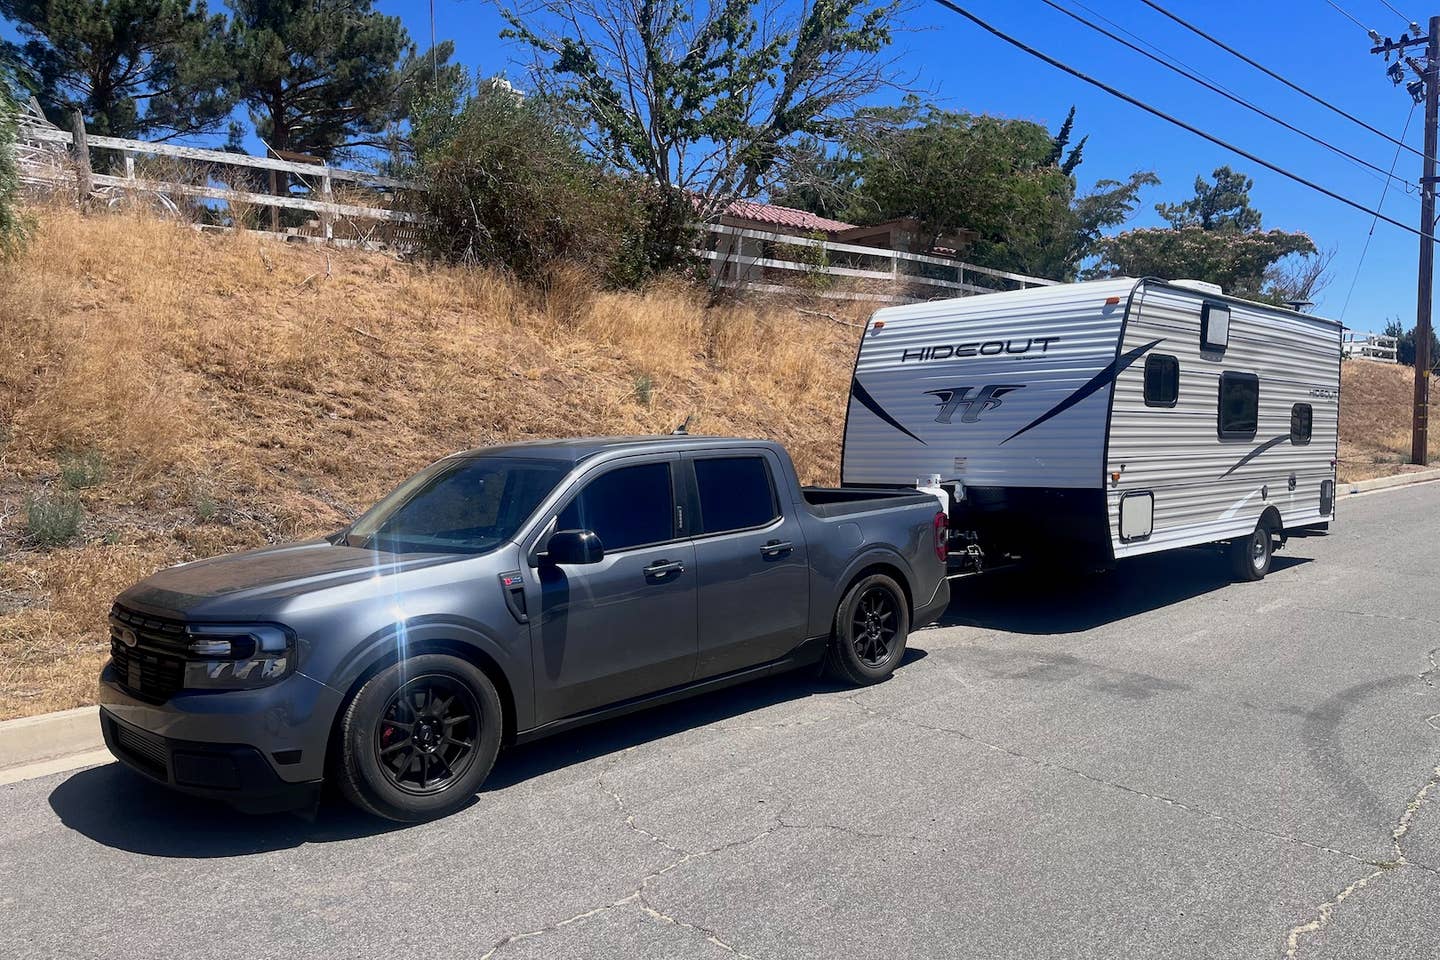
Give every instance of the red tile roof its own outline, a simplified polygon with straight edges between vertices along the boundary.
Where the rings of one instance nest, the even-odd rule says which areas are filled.
[[[794,208],[751,201],[735,201],[727,209],[725,215],[732,218],[799,230],[832,233],[853,229],[855,225],[823,217]]]

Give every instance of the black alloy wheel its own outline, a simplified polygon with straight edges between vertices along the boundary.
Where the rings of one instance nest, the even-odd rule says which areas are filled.
[[[894,596],[890,590],[878,585],[869,588],[861,595],[855,607],[852,623],[853,643],[857,657],[866,666],[878,668],[890,658],[898,632],[898,616]]]
[[[438,674],[410,678],[390,698],[375,727],[375,748],[379,769],[393,786],[409,794],[430,795],[444,791],[465,774],[474,760],[481,722],[481,710],[471,691],[454,677]]]

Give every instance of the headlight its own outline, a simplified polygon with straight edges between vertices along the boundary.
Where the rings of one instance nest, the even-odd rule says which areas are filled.
[[[186,662],[184,687],[190,689],[240,689],[264,686],[289,675],[296,667],[296,646],[294,634],[282,627],[271,625],[190,624],[186,629],[190,659]]]

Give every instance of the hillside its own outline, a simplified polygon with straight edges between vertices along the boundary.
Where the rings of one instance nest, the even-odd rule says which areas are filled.
[[[692,432],[773,437],[788,445],[806,481],[833,483],[857,329],[781,304],[706,305],[703,291],[676,284],[638,293],[597,292],[583,275],[557,276],[546,293],[527,290],[491,271],[417,268],[383,255],[283,246],[251,236],[203,235],[182,226],[122,215],[82,219],[68,211],[40,211],[39,233],[18,262],[0,268],[0,719],[89,702],[106,646],[104,613],[117,590],[165,564],[334,530],[409,473],[448,452],[501,440],[558,435],[666,432],[690,415]],[[1408,441],[1408,371],[1352,362],[1345,365],[1343,477],[1393,472]],[[41,507],[78,501],[84,516],[70,544],[39,549],[27,531],[38,498]]]

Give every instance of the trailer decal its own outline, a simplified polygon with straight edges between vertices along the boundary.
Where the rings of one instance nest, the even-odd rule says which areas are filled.
[[[851,396],[874,414],[880,419],[923,445],[925,442],[888,413],[860,382],[857,378],[852,379]]]
[[[1287,433],[1262,442],[1233,465],[1221,475],[1222,479],[1253,460],[1265,452],[1290,440],[1292,435]]]
[[[1163,337],[1137,347],[1112,361],[1090,380],[1045,413],[1000,442],[1002,445],[1067,410],[1111,383],[1127,368],[1148,351],[1163,341]]]

